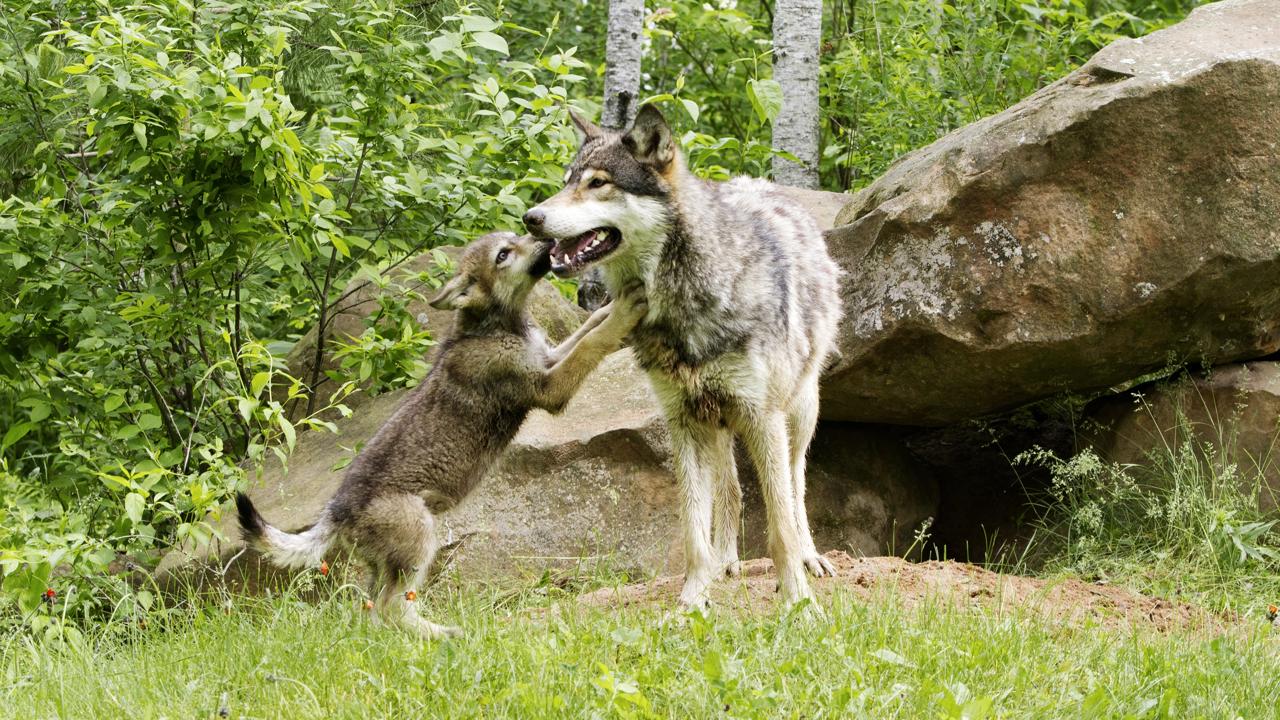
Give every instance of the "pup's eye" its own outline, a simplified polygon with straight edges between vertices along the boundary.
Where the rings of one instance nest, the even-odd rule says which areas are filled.
[[[498,252],[496,259],[496,264],[500,264],[506,261],[510,254],[510,249],[503,249]]]
[[[589,181],[588,186],[590,189],[594,189],[602,187],[610,182],[602,177],[595,177]]]

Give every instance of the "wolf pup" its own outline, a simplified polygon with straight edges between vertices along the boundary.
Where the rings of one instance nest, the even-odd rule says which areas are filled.
[[[674,467],[683,497],[682,514],[687,570],[680,601],[683,606],[705,607],[708,587],[719,573],[737,573],[737,539],[741,499],[733,452],[733,435],[741,437],[759,476],[768,518],[768,541],[784,601],[789,604],[813,596],[804,569],[816,576],[834,573],[834,567],[815,550],[805,508],[805,461],[818,416],[819,376],[833,347],[842,307],[836,284],[840,273],[813,218],[766,180],[740,178],[721,183],[701,180],[690,173],[661,113],[646,105],[627,131],[600,129],[570,112],[580,134],[580,149],[565,175],[565,188],[524,215],[525,226],[537,237],[555,238],[551,270],[565,277],[599,265],[611,295],[623,298],[630,287],[642,286],[649,310],[631,334],[631,344],[652,383],[668,421],[674,452]]]
[[[532,287],[549,269],[550,242],[498,231],[476,239],[462,254],[458,272],[430,303],[435,308],[457,310],[454,326],[441,345],[431,371],[353,460],[341,485],[312,528],[293,535],[268,525],[245,494],[236,495],[239,520],[246,542],[281,566],[298,567],[318,564],[330,546],[344,547],[368,565],[375,616],[427,637],[458,634],[459,630],[422,619],[411,604],[438,551],[434,515],[455,506],[473,489],[514,436],[532,407],[560,413],[591,370],[620,344],[643,311],[643,303],[631,299],[598,309],[566,342],[551,348],[524,308]]]

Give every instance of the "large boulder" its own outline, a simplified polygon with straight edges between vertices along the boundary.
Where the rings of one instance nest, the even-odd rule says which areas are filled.
[[[606,358],[561,416],[534,411],[487,480],[443,519],[442,540],[463,540],[452,555],[452,566],[465,578],[492,578],[559,567],[579,567],[607,557],[610,565],[648,574],[682,569],[678,492],[672,471],[668,435],[651,390],[628,350]],[[824,422],[811,452],[808,505],[818,547],[871,555],[909,547],[913,531],[937,511],[938,491],[932,476],[911,459],[897,430]],[[352,417],[338,422],[339,437],[319,432],[301,434],[287,469],[273,463],[251,486],[250,493],[268,520],[283,528],[310,525],[340,483],[343,471],[335,469],[389,417],[403,397],[403,390],[371,398]],[[217,577],[251,584],[279,576],[252,554],[242,554],[233,512],[229,508],[213,521],[228,541],[178,549],[167,555],[160,569],[165,577],[195,567],[216,568]],[[765,554],[764,513],[747,462],[742,464],[746,494],[743,551],[746,558]]]
[[[1221,478],[1233,477],[1248,496],[1256,492],[1259,509],[1274,512],[1280,499],[1280,361],[1261,361],[1216,367],[1207,373],[1186,374],[1170,381],[1146,385],[1123,394],[1094,402],[1087,410],[1083,445],[1093,448],[1105,461],[1163,469],[1191,459],[1183,453],[1195,453],[1197,467],[1210,468]]]
[[[1116,41],[1075,72],[1005,111],[964,128],[902,159],[842,210],[829,240],[833,254],[846,271],[842,287],[845,309],[839,360],[824,379],[823,418],[916,425],[942,425],[1015,407],[1064,391],[1090,392],[1135,378],[1172,361],[1224,362],[1259,357],[1280,349],[1280,9],[1279,0],[1234,0],[1201,7],[1182,23],[1140,39]]]

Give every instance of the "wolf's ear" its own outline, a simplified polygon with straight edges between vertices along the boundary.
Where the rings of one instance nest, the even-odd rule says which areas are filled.
[[[458,310],[466,305],[472,284],[470,278],[463,273],[459,273],[442,287],[438,294],[428,302],[431,307],[441,310]]]
[[[639,111],[631,129],[627,131],[623,141],[636,159],[661,171],[667,167],[674,157],[675,151],[671,130],[661,113],[652,105],[645,105]]]
[[[601,132],[600,128],[583,117],[571,108],[567,108],[568,113],[580,136],[579,139],[580,142],[599,136]]]

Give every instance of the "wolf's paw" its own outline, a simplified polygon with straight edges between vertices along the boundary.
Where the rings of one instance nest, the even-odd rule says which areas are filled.
[[[824,556],[815,553],[806,557],[803,561],[805,567],[809,574],[816,578],[829,577],[834,577],[838,574],[832,562]]]
[[[710,614],[712,606],[710,602],[707,598],[703,597],[687,603],[684,599],[679,600],[675,609],[675,613],[682,618],[694,613],[697,613],[705,616]]]
[[[464,634],[462,628],[456,626],[442,625],[429,622],[424,621],[415,624],[414,628],[420,636],[426,639],[455,638],[460,637]]]
[[[806,599],[812,600],[814,595],[806,576],[804,570],[793,564],[779,568],[779,575],[777,588],[785,607],[790,607],[799,602]]]
[[[735,558],[724,563],[724,572],[726,577],[733,578],[741,577],[741,562]]]
[[[786,612],[800,621],[806,623],[825,620],[828,616],[825,610],[814,598],[809,598],[785,603],[784,606]]]

